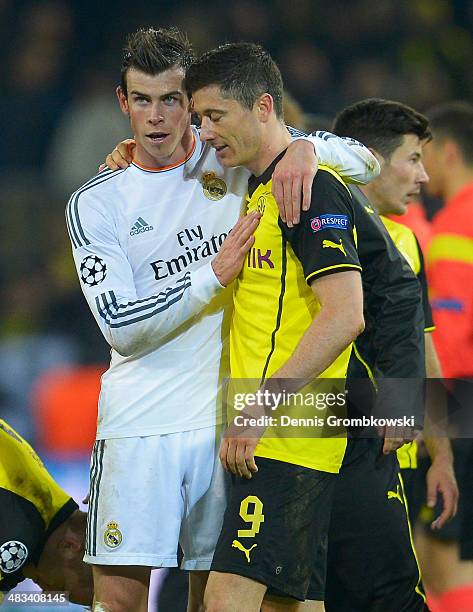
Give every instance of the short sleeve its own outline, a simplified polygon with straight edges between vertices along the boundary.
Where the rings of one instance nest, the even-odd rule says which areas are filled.
[[[291,229],[281,220],[279,222],[284,234],[302,265],[307,283],[311,284],[314,279],[327,274],[351,270],[361,270],[356,244],[356,232],[351,194],[342,182],[326,170],[319,169],[313,183],[310,209],[302,213],[300,223]]]
[[[32,562],[36,562],[44,544],[45,525],[38,511],[32,503],[20,496],[8,490],[0,488],[0,504],[2,508],[2,519],[0,527],[0,591],[8,591],[15,587],[18,583],[24,580],[22,570],[25,565]]]

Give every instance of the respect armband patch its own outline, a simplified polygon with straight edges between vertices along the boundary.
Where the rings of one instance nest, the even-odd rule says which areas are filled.
[[[310,220],[310,225],[313,232],[317,232],[326,229],[333,229],[348,230],[348,215],[332,214],[323,214],[315,217]]]

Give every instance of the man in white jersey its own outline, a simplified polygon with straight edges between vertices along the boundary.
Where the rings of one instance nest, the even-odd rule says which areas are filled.
[[[189,610],[199,610],[205,578],[198,573],[209,569],[225,505],[225,480],[217,458],[221,416],[218,412],[219,381],[225,373],[226,317],[231,301],[227,287],[237,275],[252,241],[259,215],[238,220],[248,174],[244,169],[229,170],[221,167],[212,149],[200,143],[196,129],[191,127],[188,100],[182,84],[185,70],[193,58],[189,44],[177,31],[147,30],[133,33],[124,52],[121,86],[117,90],[120,106],[130,118],[136,142],[135,158],[129,169],[116,172],[104,171],[73,194],[65,212],[74,258],[85,296],[100,328],[112,348],[110,368],[102,378],[96,442],[91,463],[91,490],[85,561],[93,564],[96,609],[146,611],[150,568],[175,566],[178,540],[184,551],[183,567],[192,571]],[[359,163],[353,174],[363,177],[377,166],[366,150],[346,145],[350,163]],[[314,175],[315,163],[312,146],[301,142],[299,146]],[[333,139],[327,136],[319,141],[322,152]],[[327,159],[326,163],[339,166],[341,161]],[[293,190],[289,181],[285,193]]]

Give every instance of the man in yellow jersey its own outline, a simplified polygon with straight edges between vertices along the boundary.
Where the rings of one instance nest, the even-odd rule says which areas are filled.
[[[30,578],[47,591],[68,591],[70,601],[90,606],[93,596],[92,574],[90,567],[82,561],[85,542],[86,514],[80,511],[75,501],[60,488],[47,471],[32,447],[23,439],[4,421],[0,419],[0,592],[0,597],[9,591],[26,578]]]
[[[271,175],[274,165],[292,140],[282,117],[282,80],[279,70],[269,55],[258,45],[242,43],[225,45],[203,55],[186,73],[186,86],[193,99],[194,109],[201,118],[201,138],[215,148],[222,166],[244,166],[252,172],[248,187],[247,212],[258,211],[261,217],[252,248],[236,285],[231,333],[231,358],[232,378],[261,380],[262,390],[274,389],[275,381],[289,378],[297,391],[296,379],[307,381],[320,377],[345,379],[352,342],[363,328],[362,291],[351,195],[336,173],[319,168],[312,190],[312,204],[297,226],[290,228],[280,219],[271,188]],[[220,454],[224,466],[234,474],[233,484],[204,599],[204,608],[209,611],[254,610],[302,610],[312,576],[314,585],[311,599],[322,600],[328,524],[333,490],[346,445],[344,438],[263,436],[259,441],[250,431],[249,437],[226,436]]]
[[[352,440],[349,446],[336,490],[329,540],[329,546],[326,606],[327,612],[358,612],[377,609],[390,610],[421,610],[425,608],[407,516],[407,505],[403,484],[399,477],[399,468],[393,458],[382,456],[377,440]],[[409,107],[392,101],[369,99],[355,104],[342,111],[335,120],[334,129],[336,133],[360,138],[380,160],[381,175],[363,190],[352,190],[354,198],[364,206],[371,206],[379,211],[381,218],[394,242],[419,279],[423,300],[427,375],[434,378],[441,375],[429,332],[434,328],[428,298],[422,254],[412,230],[383,216],[388,214],[403,215],[409,201],[419,193],[420,187],[428,178],[422,164],[422,147],[430,137],[427,119]],[[434,506],[439,493],[443,500],[443,512],[432,525],[438,528],[455,514],[458,496],[449,441],[445,438],[426,438],[426,444],[433,462],[427,477],[429,506]],[[368,335],[366,330],[357,340],[358,351],[369,368],[377,359],[376,349],[384,339],[373,340],[376,328]],[[416,467],[416,447],[414,443],[401,448],[397,455],[408,476],[410,468]],[[386,377],[411,376],[410,372],[402,374],[398,368],[404,364],[389,362],[379,374]],[[365,310],[372,307],[369,294],[365,301]],[[351,503],[351,513],[344,512],[347,502]],[[398,328],[395,322],[393,332]]]

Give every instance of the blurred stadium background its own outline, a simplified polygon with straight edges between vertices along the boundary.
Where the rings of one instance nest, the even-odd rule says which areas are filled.
[[[88,481],[88,457],[93,440],[100,373],[107,367],[108,350],[84,302],[72,264],[63,211],[69,194],[95,173],[98,165],[118,141],[130,135],[129,126],[120,113],[113,93],[119,79],[120,53],[126,33],[139,27],[175,25],[186,31],[199,52],[225,41],[252,40],[265,45],[279,62],[288,89],[305,114],[305,128],[326,128],[336,112],[348,103],[369,96],[393,98],[410,104],[420,110],[440,101],[455,98],[473,100],[473,0],[333,0],[248,0],[193,2],[164,0],[136,5],[120,0],[108,4],[87,0],[52,0],[28,1],[0,0],[0,33],[4,48],[1,68],[0,113],[1,118],[0,157],[1,228],[0,414],[34,445],[62,486],[79,500],[85,495]]]

